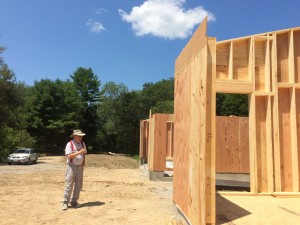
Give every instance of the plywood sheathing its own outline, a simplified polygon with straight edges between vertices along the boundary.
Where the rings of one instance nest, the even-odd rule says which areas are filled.
[[[174,122],[172,121],[167,121],[167,129],[166,133],[167,131],[166,151],[167,151],[166,154],[166,160],[173,161],[174,153]]]
[[[166,168],[167,145],[167,121],[173,121],[173,114],[152,114],[150,119],[149,120],[149,137],[148,160],[148,167],[149,171],[166,171],[170,169]]]
[[[239,117],[233,116],[229,117],[225,116],[217,116],[216,119],[216,173],[243,173],[250,174],[249,157],[249,121],[248,117]]]
[[[148,154],[148,150],[149,130],[149,121],[147,120],[141,120],[140,123],[140,139],[139,154],[140,164],[144,164],[147,163]]]
[[[175,97],[174,108],[175,112],[174,133],[174,174],[173,181],[174,185],[173,198],[177,208],[184,216],[186,220],[195,225],[204,224],[215,224],[215,118],[215,82],[216,60],[215,56],[216,52],[216,40],[206,36],[207,20],[204,20],[192,37],[177,59],[175,65]]]

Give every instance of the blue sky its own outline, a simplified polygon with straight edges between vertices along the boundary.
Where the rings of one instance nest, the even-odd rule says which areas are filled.
[[[0,0],[0,45],[6,48],[2,56],[8,65],[14,72],[18,81],[24,82],[28,85],[33,85],[35,80],[39,80],[47,78],[53,80],[57,79],[66,80],[79,67],[91,68],[98,77],[102,84],[111,81],[118,83],[123,83],[131,90],[141,90],[144,83],[149,82],[154,82],[174,76],[174,64],[177,57],[188,41],[192,33],[198,26],[205,16],[209,16],[208,35],[216,37],[218,41],[266,32],[300,26],[300,0],[254,0],[250,1],[232,0],[100,0]]]

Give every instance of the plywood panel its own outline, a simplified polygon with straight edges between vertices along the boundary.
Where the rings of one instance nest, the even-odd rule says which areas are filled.
[[[228,139],[226,134],[226,130],[225,121],[226,117],[224,116],[217,116],[216,119],[216,172],[220,173],[229,171],[229,164],[227,161],[229,157],[229,155],[225,148],[226,143]]]
[[[245,39],[247,40],[235,41],[233,43],[233,79],[236,80],[243,80],[245,81],[250,80],[249,77],[248,69],[249,65],[248,66],[249,60],[249,53],[250,39]]]
[[[155,130],[155,119],[152,114],[151,116],[150,114],[149,123],[149,129],[148,146],[148,168],[149,170],[153,170],[154,166],[154,152]]]
[[[190,134],[189,128],[191,123],[189,114],[191,109],[191,98],[190,94],[191,82],[190,70],[186,69],[186,70],[179,74],[175,78],[175,94],[174,115],[175,119],[174,124],[174,159],[173,194],[173,200],[180,209],[182,211],[187,215],[188,209],[188,205],[191,201],[190,196],[188,169],[190,165],[188,154],[189,144],[189,140],[188,138]]]
[[[227,141],[225,145],[225,151],[230,155],[229,158],[230,159],[229,164],[229,168],[227,169],[234,171],[238,171],[239,169],[239,139],[237,138],[238,136],[239,125],[238,121],[236,121],[234,117],[227,117],[225,121],[226,121],[226,124],[225,125],[227,129],[226,131]]]
[[[170,121],[168,121],[167,124],[167,153],[166,158],[169,159],[173,159],[174,155],[174,148],[173,150],[174,146],[174,122]]]
[[[267,142],[266,131],[267,123],[266,125],[267,115],[267,98],[265,97],[256,97],[256,151],[257,173],[257,188],[258,192],[267,192],[268,190],[268,183],[267,152]]]
[[[289,37],[287,32],[285,33],[283,33],[277,34],[277,78],[278,82],[288,83],[289,81],[289,69],[288,71],[289,65],[288,61],[289,51]]]
[[[143,158],[143,154],[144,148],[143,146],[145,141],[144,138],[144,136],[143,131],[144,133],[143,126],[143,120],[140,120],[140,136],[139,151],[139,158],[141,159]]]
[[[280,144],[280,156],[281,162],[280,160],[281,168],[281,187],[282,191],[292,191],[292,169],[291,160],[292,162],[291,153],[291,126],[290,122],[291,120],[290,116],[291,100],[291,96],[290,89],[286,88],[287,89],[278,89],[279,121]]]
[[[170,114],[153,114],[154,121],[154,134],[153,163],[153,167],[149,168],[149,170],[154,171],[165,171],[166,169],[165,164],[166,166],[166,155],[167,149],[166,151],[167,143],[167,138],[166,134],[167,126],[167,121],[173,120],[171,119],[172,115]]]
[[[300,31],[298,30],[299,31],[294,31],[294,53],[295,55],[294,54],[295,66],[295,81],[296,83],[300,83]]]
[[[145,120],[141,120],[140,123],[140,145],[139,158],[145,162],[146,162],[147,158],[148,150],[147,152],[148,142],[148,122]]]
[[[173,198],[177,207],[193,225],[197,225],[209,223],[215,223],[215,194],[214,175],[215,171],[214,156],[214,128],[211,124],[214,124],[215,110],[215,101],[212,93],[214,89],[213,79],[215,79],[215,70],[216,66],[215,61],[215,39],[210,39],[206,37],[206,31],[207,21],[205,20],[197,30],[176,61],[175,66],[175,102],[174,107],[175,111],[174,150],[174,175],[173,179],[174,187]]]
[[[239,120],[239,132],[240,136],[239,137],[240,155],[240,173],[250,173],[250,168],[249,149],[249,118],[247,117],[240,117]]]
[[[249,123],[247,117],[233,117],[217,116],[216,119],[216,173],[250,173],[249,164]]]

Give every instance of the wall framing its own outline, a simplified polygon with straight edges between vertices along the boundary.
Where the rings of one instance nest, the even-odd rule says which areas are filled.
[[[251,194],[258,194],[299,193],[300,189],[299,179],[300,175],[300,46],[300,27],[249,36],[218,42],[213,38],[206,36],[207,22],[206,18],[193,35],[175,62],[174,147],[174,183],[173,198],[177,221],[195,225],[210,224],[215,224],[215,150],[216,138],[215,125],[216,121],[215,108],[215,99],[216,93],[225,93],[248,94],[249,98],[249,130],[250,190]]]

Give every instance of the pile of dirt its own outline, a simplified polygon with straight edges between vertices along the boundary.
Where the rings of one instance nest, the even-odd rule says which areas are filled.
[[[126,157],[125,155],[117,154],[112,155],[100,154],[88,154],[86,160],[86,165],[89,167],[101,167],[109,169],[136,169],[139,167],[138,162],[134,159],[130,157]]]

